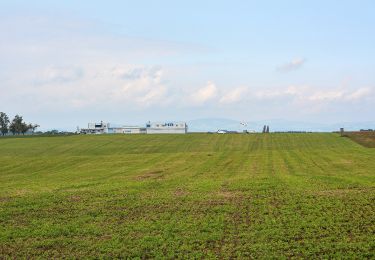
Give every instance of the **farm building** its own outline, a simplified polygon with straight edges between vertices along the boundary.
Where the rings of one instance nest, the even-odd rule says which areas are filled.
[[[108,129],[110,125],[109,123],[103,123],[102,121],[99,123],[88,123],[88,128],[82,128],[80,131],[81,134],[99,134],[108,133]]]
[[[108,131],[104,133],[113,134],[144,134],[146,133],[146,129],[144,127],[134,126],[110,126],[109,128],[108,126]]]
[[[110,123],[105,123],[102,122],[98,123],[89,123],[87,128],[82,128],[80,131],[81,134],[141,134],[183,134],[187,133],[187,124],[184,122],[177,122],[159,123],[155,123],[147,122],[146,127],[132,126],[111,126]]]
[[[148,122],[146,125],[146,130],[147,134],[186,134],[187,132],[187,124],[184,122],[176,122],[160,123],[156,122],[154,123]]]
[[[146,133],[146,128],[142,127],[134,126],[111,126],[110,123],[105,123],[102,122],[98,123],[90,123],[88,124],[88,128],[82,128],[80,131],[81,134],[115,134],[113,133],[120,134],[118,133],[127,134],[139,134]]]

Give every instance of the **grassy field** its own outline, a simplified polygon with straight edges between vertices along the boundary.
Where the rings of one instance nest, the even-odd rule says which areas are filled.
[[[337,134],[189,134],[185,135],[116,135],[16,138],[0,138],[0,258],[58,258],[108,257],[173,258],[269,258],[276,257],[317,258],[375,258],[375,149],[367,148]]]

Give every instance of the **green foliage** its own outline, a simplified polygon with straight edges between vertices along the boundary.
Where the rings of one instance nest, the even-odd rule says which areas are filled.
[[[14,136],[16,133],[19,134],[23,131],[23,128],[25,128],[22,116],[16,115],[13,119],[10,125],[10,131],[11,131]]]
[[[16,115],[10,124],[9,129],[12,133],[13,135],[22,133],[24,135],[27,131],[32,130],[33,133],[39,126],[40,125],[34,124],[28,124],[24,122],[22,116]]]
[[[375,238],[375,149],[366,148],[336,134],[225,134],[190,134],[180,135],[100,135],[12,138],[0,138],[0,258],[288,258],[374,258]]]
[[[10,122],[8,117],[5,112],[0,112],[0,131],[3,136],[7,134],[9,131],[9,124]]]

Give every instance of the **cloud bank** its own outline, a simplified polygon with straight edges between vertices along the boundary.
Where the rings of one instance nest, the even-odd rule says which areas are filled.
[[[289,72],[297,70],[302,68],[305,63],[306,63],[306,59],[304,58],[298,58],[291,60],[291,61],[284,64],[278,67],[277,70],[281,72]]]
[[[209,81],[208,81],[206,85],[206,86],[203,87],[198,89],[190,95],[190,98],[191,103],[196,104],[203,104],[212,99],[216,98],[217,94],[217,88],[215,84],[213,82]],[[188,105],[190,102],[187,102]]]

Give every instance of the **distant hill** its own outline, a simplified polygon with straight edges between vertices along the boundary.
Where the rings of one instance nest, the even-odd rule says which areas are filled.
[[[346,131],[347,130],[352,131],[362,129],[375,129],[375,121],[363,122],[341,122],[329,124],[293,121],[277,119],[265,121],[256,121],[250,122],[244,121],[248,124],[245,126],[241,125],[239,121],[223,118],[206,118],[193,120],[188,121],[189,132],[213,132],[222,129],[236,131],[241,131],[245,129],[249,130],[253,130],[257,132],[261,132],[264,125],[270,125],[270,132],[279,131],[304,131],[325,132],[338,131],[340,127],[344,127]]]

